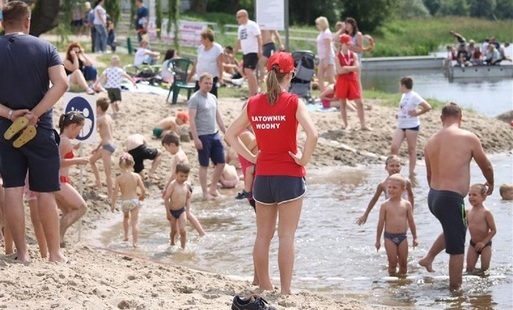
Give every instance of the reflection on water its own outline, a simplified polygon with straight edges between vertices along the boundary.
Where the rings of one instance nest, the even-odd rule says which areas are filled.
[[[401,77],[408,75],[412,77],[414,81],[414,85],[413,89],[426,99],[431,98],[443,101],[453,101],[458,103],[465,107],[475,110],[489,116],[494,116],[513,109],[513,78],[477,80],[457,79],[450,81],[444,76],[442,69],[437,70],[407,70],[385,71],[364,71],[362,75],[362,83],[364,89],[374,89],[389,93],[399,93],[399,81]]]
[[[416,204],[415,217],[420,244],[415,250],[410,248],[407,279],[387,280],[387,262],[385,250],[376,251],[374,245],[379,205],[383,200],[383,196],[372,211],[365,226],[356,226],[355,219],[364,211],[378,184],[386,175],[383,166],[360,168],[331,167],[315,171],[309,169],[308,184],[308,193],[305,200],[296,242],[296,262],[293,286],[296,290],[306,289],[331,295],[335,297],[348,297],[360,299],[372,304],[420,308],[469,309],[513,309],[513,255],[512,251],[513,237],[511,226],[513,219],[513,203],[499,200],[498,188],[500,184],[513,181],[512,155],[499,155],[491,157],[496,173],[496,192],[484,202],[493,211],[498,231],[493,241],[493,253],[490,274],[484,277],[465,276],[463,284],[464,296],[453,296],[449,293],[447,275],[448,255],[441,253],[432,265],[436,272],[430,275],[416,263],[424,255],[441,230],[439,223],[429,212],[426,201],[428,191],[424,166],[417,166],[417,177],[418,185],[414,190]],[[252,277],[252,248],[255,230],[253,209],[246,202],[234,200],[237,190],[225,191],[226,199],[214,202],[193,201],[193,211],[209,235],[202,238],[189,226],[187,247],[185,251],[168,245],[169,227],[160,200],[147,200],[141,212],[140,235],[140,249],[133,251],[129,244],[121,241],[121,214],[116,214],[113,222],[95,241],[112,250],[146,257],[166,263],[184,265],[194,268],[233,276],[250,281]],[[278,284],[277,255],[277,241],[273,240],[271,248],[270,268],[274,283]],[[484,182],[476,166],[472,166],[473,182]]]

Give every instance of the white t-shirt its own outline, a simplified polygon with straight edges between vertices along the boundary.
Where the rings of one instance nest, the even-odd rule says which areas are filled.
[[[323,59],[326,58],[326,52],[327,54],[325,40],[329,40],[330,42],[329,49],[330,47],[330,52],[329,57],[332,58],[335,56],[332,40],[333,35],[332,34],[329,28],[325,30],[320,32],[316,40],[317,44],[317,51],[319,59]]]
[[[259,25],[253,21],[249,20],[245,25],[239,25],[238,30],[238,38],[240,41],[242,51],[244,55],[251,53],[258,53],[259,47],[257,36],[261,35],[261,33]]]
[[[118,67],[108,67],[104,72],[107,78],[105,83],[103,86],[106,88],[121,88],[121,83],[125,74],[125,72],[122,68]]]
[[[152,52],[148,49],[147,49],[139,47],[136,52],[134,58],[134,65],[142,65],[150,56],[147,55],[148,52]]]
[[[412,116],[407,113],[411,110],[416,110],[421,103],[426,101],[418,94],[413,90],[403,94],[400,101],[398,116],[398,127],[402,129],[414,128],[420,125],[420,118],[417,116]]]
[[[106,10],[101,6],[99,5],[95,7],[94,12],[94,19],[93,24],[96,25],[103,25],[104,22],[106,22]],[[101,14],[102,19],[101,20],[98,16],[98,11],[100,16]]]
[[[196,72],[198,76],[205,72],[211,73],[213,77],[218,77],[219,73],[218,63],[217,60],[219,55],[223,53],[223,49],[221,45],[217,42],[213,42],[213,46],[207,51],[205,50],[205,46],[201,45],[198,47],[197,54]]]

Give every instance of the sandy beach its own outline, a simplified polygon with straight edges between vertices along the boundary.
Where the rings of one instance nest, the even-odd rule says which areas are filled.
[[[162,264],[146,259],[97,248],[85,242],[68,242],[64,252],[71,260],[70,264],[52,264],[38,258],[38,249],[27,219],[28,237],[32,262],[27,265],[19,264],[10,256],[0,255],[0,268],[2,272],[0,291],[0,308],[9,309],[180,309],[229,309],[234,295],[245,295],[254,292],[256,288],[248,281],[181,267]],[[391,136],[396,124],[396,109],[381,106],[379,100],[368,101],[372,106],[372,110],[366,112],[368,123],[374,130],[369,132],[357,130],[347,132],[342,130],[340,112],[323,112],[312,110],[311,114],[317,126],[320,138],[313,159],[307,169],[339,165],[353,166],[385,163],[383,159],[390,153]],[[152,139],[152,128],[157,121],[166,116],[175,115],[179,111],[188,111],[183,98],[178,105],[172,106],[165,102],[165,97],[156,95],[124,92],[120,112],[114,119],[114,135],[118,148],[113,156],[114,172],[119,171],[117,163],[124,139],[132,133],[141,133],[146,137],[150,145],[164,151],[159,140]],[[487,153],[510,152],[513,145],[513,129],[509,123],[464,111],[462,127],[476,133],[480,138]],[[350,299],[335,300],[323,295],[302,292],[286,297],[280,297],[277,291],[263,293],[264,298],[279,309],[390,309]],[[106,189],[98,191],[94,186],[94,179],[89,166],[85,168],[84,194],[89,210],[82,219],[82,234],[86,235],[98,228],[97,223],[109,210],[105,197]],[[428,137],[440,128],[440,110],[435,110],[421,116],[421,129],[418,141],[418,158],[422,159],[422,149]],[[154,180],[145,182],[148,197],[158,198],[169,174],[170,155],[166,153],[158,170],[159,181]],[[243,102],[237,98],[220,98],[219,104],[224,120],[227,125],[238,115]],[[193,142],[186,142],[181,145],[189,157],[192,168],[189,180],[198,185],[198,165]],[[349,112],[351,128],[359,128],[355,112]],[[67,240],[76,240],[77,229],[73,227],[68,231]],[[94,145],[83,145],[83,154],[89,154]],[[74,180],[78,180],[78,168],[71,168],[71,174]],[[58,104],[55,110],[56,120],[62,111]],[[401,148],[402,157],[406,159],[406,143]],[[200,190],[196,190],[193,199],[200,199]],[[150,162],[146,162],[146,168],[149,169]],[[230,196],[223,199],[234,199]]]

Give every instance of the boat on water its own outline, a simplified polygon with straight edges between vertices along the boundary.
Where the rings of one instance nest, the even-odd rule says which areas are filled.
[[[488,65],[476,66],[463,66],[455,65],[451,62],[447,62],[445,66],[445,71],[446,75],[450,80],[455,79],[461,79],[466,78],[475,79],[498,78],[513,78],[513,64],[505,64],[486,66]]]

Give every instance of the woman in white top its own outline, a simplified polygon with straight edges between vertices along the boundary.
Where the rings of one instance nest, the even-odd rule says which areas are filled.
[[[315,22],[317,27],[320,32],[316,40],[317,42],[317,52],[319,60],[317,75],[318,79],[319,89],[322,93],[325,87],[324,82],[326,76],[328,79],[328,84],[335,84],[334,55],[335,57],[334,49],[332,43],[332,34],[330,30],[328,21],[326,17],[321,16],[317,18]]]
[[[400,102],[399,110],[397,115],[398,125],[394,133],[392,138],[391,153],[395,155],[399,155],[399,150],[402,142],[406,139],[407,143],[409,160],[409,176],[413,177],[417,158],[416,149],[417,139],[420,128],[420,121],[419,116],[431,110],[430,104],[414,91],[412,89],[413,85],[413,81],[411,77],[407,76],[400,79],[400,91],[403,93]]]
[[[213,86],[210,92],[217,97],[217,88],[224,83],[222,78],[223,74],[223,49],[221,45],[214,41],[214,32],[208,28],[201,32],[201,40],[202,44],[198,47],[197,54],[197,58],[187,78],[187,81],[191,81],[196,72],[198,76],[206,72],[210,73],[213,77]],[[197,80],[196,82],[195,91],[199,91],[199,85]]]
[[[107,17],[106,10],[102,6],[104,0],[97,0],[94,9],[94,19],[93,23],[96,31],[95,44],[95,53],[105,53],[107,45]]]

